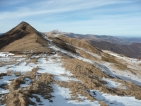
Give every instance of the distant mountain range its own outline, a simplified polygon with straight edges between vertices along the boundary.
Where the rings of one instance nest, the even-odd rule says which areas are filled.
[[[70,33],[66,32],[62,32],[57,30],[53,30],[52,32],[51,30],[51,33],[56,34],[60,34],[68,36],[72,38],[85,39],[86,39],[99,42],[102,41],[104,41],[116,44],[123,45],[132,44],[130,43],[136,42],[141,43],[141,37],[118,37],[105,35],[101,35],[87,34],[77,34],[69,32]]]

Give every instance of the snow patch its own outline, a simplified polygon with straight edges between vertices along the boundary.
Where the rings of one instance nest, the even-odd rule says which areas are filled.
[[[58,75],[60,76],[53,76],[56,78],[53,78],[57,81],[67,81],[65,82],[74,81],[80,81],[78,79],[68,76],[64,76]]]
[[[64,88],[57,85],[53,85],[54,91],[52,94],[54,96],[51,100],[54,102],[49,102],[49,100],[43,98],[42,96],[35,94],[33,94],[37,96],[40,98],[41,102],[38,103],[35,98],[30,98],[30,100],[34,102],[38,105],[40,104],[44,104],[44,106],[75,106],[73,105],[79,106],[83,106],[81,105],[86,106],[100,106],[99,102],[97,101],[92,102],[88,100],[83,100],[85,101],[79,102],[74,100],[70,100],[71,98],[71,94],[69,93],[71,93],[69,89],[68,88]],[[80,98],[84,99],[85,98],[80,96]]]
[[[31,79],[30,78],[26,78],[24,79],[25,83],[26,84],[20,84],[20,87],[24,88],[29,86],[29,85],[31,81]]]
[[[107,106],[140,106],[141,104],[141,100],[138,100],[134,98],[136,97],[124,96],[116,96],[104,93],[102,93],[96,90],[91,90],[90,93],[93,97],[99,100],[103,101],[107,104],[109,105]]]
[[[112,88],[116,88],[122,85],[121,83],[113,81],[110,79],[103,77],[102,79],[107,82],[107,86]],[[125,85],[124,87],[123,85],[122,89],[126,89]]]
[[[10,80],[15,80],[13,79],[18,78],[14,75],[10,76],[3,76],[0,80],[0,85],[7,84],[8,84],[12,81]],[[0,88],[0,94],[10,93],[9,92],[9,90],[7,90]]]
[[[69,71],[66,71],[61,65],[63,64],[59,63],[56,63],[52,58],[52,57],[51,55],[48,59],[48,61],[45,60],[45,58],[41,58],[38,60],[38,64],[39,68],[38,73],[47,73],[55,75],[58,75],[65,74],[69,76],[72,75]]]
[[[7,52],[0,52],[0,57],[6,57],[14,55],[14,54]]]

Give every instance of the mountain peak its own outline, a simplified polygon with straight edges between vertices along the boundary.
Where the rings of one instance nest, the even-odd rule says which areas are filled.
[[[23,21],[19,24],[29,24],[27,22]]]
[[[15,30],[27,31],[29,33],[35,33],[33,32],[37,33],[37,30],[31,26],[31,25],[24,21],[23,21],[20,23],[14,28],[12,30],[14,29]]]
[[[26,22],[23,21],[15,27],[13,28],[9,31],[0,36],[0,50],[3,51],[19,51],[21,52],[27,50],[29,51],[34,49],[32,48],[37,49],[33,51],[35,52],[38,52],[40,50],[45,51],[49,51],[42,45],[46,45],[47,46],[48,44],[44,38],[43,38],[41,33],[39,32],[29,24]]]
[[[18,25],[23,26],[32,26],[30,25],[26,22],[23,21]]]

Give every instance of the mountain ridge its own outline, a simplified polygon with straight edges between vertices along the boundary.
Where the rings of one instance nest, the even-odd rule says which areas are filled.
[[[115,105],[122,106],[140,106],[141,102],[141,74],[140,70],[141,66],[141,61],[137,59],[130,58],[123,55],[114,53],[114,52],[103,50],[93,46],[85,39],[71,38],[67,36],[50,33],[45,34],[40,32],[38,36],[35,30],[30,27],[31,32],[23,37],[19,39],[15,38],[13,42],[3,47],[6,51],[0,52],[0,104],[8,106],[41,106],[39,105],[48,106],[82,106],[80,105],[89,106],[111,106]],[[20,49],[21,53],[8,53],[12,50],[18,51]],[[33,50],[33,52],[27,53],[21,51],[26,50]],[[27,28],[22,27],[22,29],[18,28],[16,30],[22,30]],[[43,52],[47,49],[52,51],[50,52]],[[13,38],[19,35],[20,34],[15,34]],[[39,51],[34,51],[36,47]],[[6,40],[10,40],[8,36]]]
[[[77,39],[84,40],[90,44],[94,46],[93,47],[105,50],[109,50],[116,53],[125,55],[126,56],[134,58],[141,58],[141,52],[140,52],[141,50],[140,45],[141,47],[140,39],[135,39],[131,40],[129,37],[128,39],[126,38],[127,39],[115,38],[117,37],[102,35],[104,36],[92,35],[88,34],[84,35],[71,33],[62,32],[57,30],[52,31],[47,33],[46,34],[54,36],[58,36],[60,37],[64,35],[69,37],[73,39]],[[138,41],[136,42],[133,41]],[[129,39],[129,41],[127,40]]]
[[[58,30],[54,30],[46,33],[49,33],[60,34],[68,36],[72,38],[85,39],[91,40],[99,42],[101,41],[105,41],[116,44],[123,45],[128,45],[134,42],[141,43],[141,37],[123,37],[119,36],[121,37],[116,36],[104,35],[89,34],[78,34],[70,32],[63,32]]]

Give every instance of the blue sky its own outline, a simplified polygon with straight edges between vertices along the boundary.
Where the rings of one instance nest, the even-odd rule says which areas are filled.
[[[0,0],[0,31],[1,33],[5,32],[9,30],[18,24],[22,21],[26,21],[38,30],[44,32],[45,32],[57,29],[61,31],[67,32],[71,32],[83,34],[109,35],[116,36],[141,36],[141,0]]]

